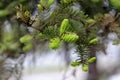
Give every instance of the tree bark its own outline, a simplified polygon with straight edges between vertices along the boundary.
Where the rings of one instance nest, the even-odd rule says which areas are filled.
[[[66,63],[66,66],[70,66],[69,65],[71,61],[69,52],[70,48],[69,50],[69,44],[65,42],[64,45],[64,59]]]
[[[99,80],[98,73],[96,65],[96,63],[97,59],[94,63],[90,63],[89,66],[88,76],[87,80]],[[97,46],[92,46],[91,48],[90,46],[90,51],[89,56],[91,57],[95,57],[96,55],[96,48],[95,47]]]
[[[63,55],[65,63],[66,68],[63,75],[63,79],[61,80],[66,80],[66,74],[69,69],[69,65],[71,61],[70,55],[69,50],[70,52],[69,44],[65,42],[64,43],[64,50]]]
[[[0,22],[0,41],[1,43],[2,35],[2,22]]]

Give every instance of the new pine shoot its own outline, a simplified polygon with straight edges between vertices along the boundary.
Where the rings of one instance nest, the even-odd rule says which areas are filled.
[[[60,34],[62,34],[67,30],[69,29],[69,20],[68,19],[64,19],[61,24],[60,29]]]
[[[68,42],[68,43],[72,43],[77,41],[79,37],[77,34],[73,33],[65,33],[67,34],[63,34],[61,38],[62,40]]]
[[[57,38],[54,38],[50,40],[49,47],[52,49],[56,49],[60,47],[60,40],[57,36]]]

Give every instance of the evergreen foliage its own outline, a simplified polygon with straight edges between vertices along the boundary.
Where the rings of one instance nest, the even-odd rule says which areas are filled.
[[[91,58],[89,55],[90,49],[92,47],[97,47],[95,46],[101,47],[100,45],[105,43],[100,43],[100,41],[98,37],[99,36],[101,37],[103,41],[105,40],[108,34],[108,33],[113,32],[117,33],[119,38],[120,38],[120,18],[119,20],[120,15],[119,13],[120,7],[119,0],[109,0],[107,3],[111,5],[105,5],[106,0],[60,0],[57,4],[57,0],[40,0],[37,5],[37,9],[34,11],[37,11],[37,15],[33,15],[34,10],[33,9],[30,5],[26,7],[26,4],[34,2],[35,1],[29,0],[23,0],[13,1],[11,4],[10,1],[8,6],[5,5],[6,2],[4,0],[0,1],[0,13],[1,23],[5,21],[4,17],[5,18],[9,17],[7,16],[13,16],[9,19],[14,18],[18,20],[14,22],[23,25],[18,27],[15,30],[19,31],[16,38],[14,35],[7,37],[1,30],[0,33],[2,34],[3,38],[0,37],[0,53],[2,54],[6,52],[12,51],[15,53],[19,53],[24,52],[24,54],[29,51],[33,49],[33,45],[36,41],[36,40],[49,42],[49,47],[52,49],[57,49],[61,46],[60,44],[64,42],[66,42],[69,44],[74,44],[76,48],[76,52],[80,55],[78,57],[79,59],[71,63],[72,66],[77,66],[81,64],[82,66],[83,71],[87,71],[88,69],[88,64],[94,63],[96,59],[95,56]],[[116,15],[113,15],[109,13],[112,9],[116,9]],[[30,31],[29,32],[28,28],[32,28],[34,30]],[[101,30],[104,31],[101,33],[97,33]],[[118,42],[114,42],[113,44],[119,44]],[[8,11],[10,9],[13,11]],[[13,13],[16,12],[16,15]],[[15,10],[15,6],[17,6],[16,8]],[[20,4],[22,5],[17,5]]]

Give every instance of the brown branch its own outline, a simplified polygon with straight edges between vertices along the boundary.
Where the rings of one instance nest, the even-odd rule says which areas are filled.
[[[107,31],[108,31],[109,27],[114,23],[119,20],[120,16],[120,14],[119,12],[113,21],[108,23],[109,24],[104,25],[104,30]],[[97,24],[97,22],[102,21],[100,20],[98,21],[97,21],[93,23],[88,25],[88,29],[89,28]]]
[[[120,13],[119,12],[116,16],[114,21],[112,22],[114,22],[118,21],[120,17]]]
[[[89,28],[97,24],[98,21],[96,21],[93,23],[88,25],[88,29]]]
[[[42,32],[43,28],[42,26],[42,28],[38,28],[33,26],[27,26],[30,27],[41,32]]]
[[[29,23],[30,19],[28,22],[24,22],[21,18],[19,18],[17,19],[19,23],[23,23],[24,24],[28,27],[30,27],[40,32],[42,32],[44,28],[44,27],[41,26],[40,28],[36,27],[35,28],[32,24],[35,22],[34,19],[32,23]]]

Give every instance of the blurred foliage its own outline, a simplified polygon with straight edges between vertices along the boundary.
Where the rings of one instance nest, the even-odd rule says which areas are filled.
[[[119,16],[120,18],[119,9],[119,0],[110,0],[106,2],[106,0],[60,0],[58,3],[57,0],[41,0],[37,2],[37,0],[1,0],[0,3],[0,50],[0,54],[6,54],[7,57],[15,58],[21,56],[19,55],[24,54],[29,51],[34,49],[35,48],[41,43],[45,42],[49,42],[49,47],[52,49],[57,49],[61,46],[60,44],[64,42],[66,42],[69,44],[74,44],[76,49],[76,51],[75,52],[79,54],[78,59],[72,63],[70,64],[74,66],[81,64],[84,71],[88,71],[88,64],[90,63],[94,63],[96,59],[95,57],[90,58],[92,57],[89,56],[90,48],[92,47],[101,48],[101,44],[104,46],[103,43],[100,43],[100,39],[104,41],[107,37],[108,33],[112,32],[116,32],[119,38],[120,30],[119,32],[120,21]],[[5,27],[6,22],[10,23],[11,28],[12,29],[7,31]],[[113,8],[116,12],[115,16],[109,13]],[[101,29],[102,31],[103,32],[99,33],[98,33]],[[97,38],[101,36],[101,39]],[[116,42],[112,43],[116,45]],[[104,4],[105,2],[108,4]]]

